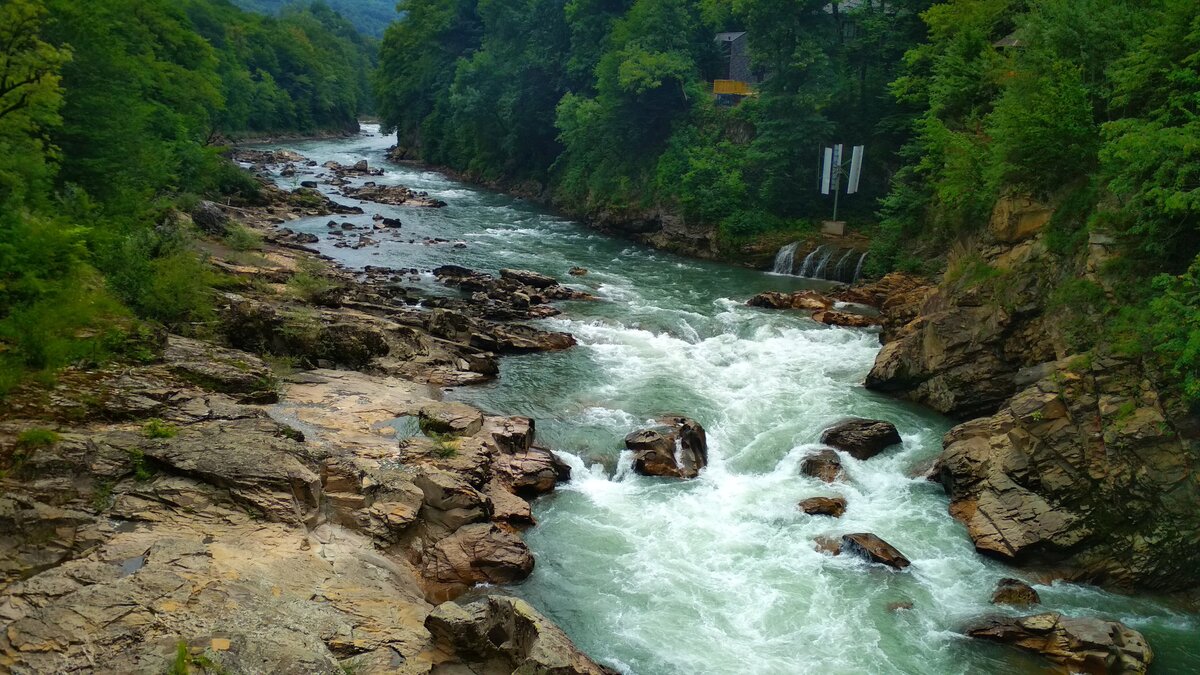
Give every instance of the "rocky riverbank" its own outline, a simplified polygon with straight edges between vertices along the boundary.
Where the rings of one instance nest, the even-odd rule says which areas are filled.
[[[534,420],[489,415],[463,404],[443,402],[438,387],[494,379],[500,354],[571,347],[573,339],[514,321],[555,311],[547,302],[571,293],[556,283],[510,273],[505,292],[526,297],[503,313],[491,297],[428,298],[403,284],[410,271],[373,268],[359,275],[326,263],[284,224],[299,217],[346,212],[310,187],[287,193],[266,185],[267,206],[237,209],[205,203],[163,225],[206,231],[203,246],[227,279],[218,322],[190,338],[147,329],[126,360],[101,368],[69,368],[52,385],[30,384],[9,396],[0,424],[0,669],[18,672],[163,672],[175,667],[230,672],[508,672],[608,673],[574,648],[565,635],[525,603],[501,596],[460,605],[452,601],[475,584],[502,584],[524,579],[535,564],[520,532],[535,523],[528,502],[570,476],[568,467],[536,443]],[[262,241],[252,252],[229,247],[230,233],[249,231]]]

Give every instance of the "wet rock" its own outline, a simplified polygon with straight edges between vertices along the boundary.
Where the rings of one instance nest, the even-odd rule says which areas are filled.
[[[562,462],[555,457],[551,451],[541,448],[533,448],[517,453],[500,453],[492,466],[500,480],[514,493],[528,499],[553,491],[560,480],[563,480]],[[565,475],[569,480],[569,467]]]
[[[581,267],[572,267],[568,270],[568,274],[572,276],[585,276],[589,273],[588,269]]]
[[[880,325],[884,322],[880,317],[837,311],[828,310],[815,312],[812,316],[813,320],[827,325],[860,328],[867,328]]]
[[[838,556],[842,551],[842,544],[841,540],[835,537],[825,536],[819,536],[813,539],[815,551],[829,555]]]
[[[489,327],[487,333],[478,333],[472,336],[472,344],[488,350],[511,353],[555,351],[562,351],[575,346],[577,342],[573,336],[567,333],[542,331],[528,326],[513,324],[496,324]]]
[[[462,605],[449,601],[438,606],[429,614],[425,624],[438,646],[466,667],[466,671],[483,675],[517,673],[553,675],[616,675],[613,671],[598,665],[577,649],[562,631],[523,600],[505,596],[493,595]]]
[[[426,434],[441,434],[455,436],[472,436],[481,430],[484,420],[481,412],[465,404],[454,402],[442,402],[427,404],[419,410],[419,422],[422,432]]]
[[[462,526],[451,535],[440,540],[426,552],[421,571],[436,596],[438,591],[472,586],[479,583],[502,584],[523,580],[533,571],[534,557],[519,536],[492,523],[475,523]]]
[[[746,303],[750,306],[771,309],[792,309],[812,311],[822,311],[832,307],[833,301],[817,292],[808,290],[791,293],[772,291],[764,292],[753,297]]]
[[[343,195],[350,198],[382,204],[401,206],[408,206],[432,208],[441,208],[447,206],[444,201],[431,198],[426,194],[414,191],[402,186],[385,186],[368,184],[361,187],[346,186],[341,189]]]
[[[306,180],[300,182],[300,186],[304,188],[313,189],[317,189],[319,186],[318,181]]]
[[[705,431],[700,424],[688,418],[676,416],[664,418],[660,426],[633,432],[625,437],[625,447],[634,453],[634,470],[642,475],[692,479],[707,465],[707,445]]]
[[[896,601],[888,604],[888,610],[891,612],[895,612],[912,610],[914,605],[911,601]]]
[[[845,478],[845,473],[839,457],[835,451],[826,449],[807,457],[801,462],[800,469],[802,474],[817,478],[827,483],[831,483]]]
[[[190,214],[194,223],[206,234],[213,236],[223,236],[227,233],[229,218],[218,205],[210,201],[202,200],[195,206]]]
[[[1012,578],[1004,578],[999,581],[991,600],[992,604],[1000,604],[1022,606],[1040,604],[1040,596],[1028,583]]]
[[[552,277],[538,273],[526,270],[508,269],[501,269],[500,274],[501,278],[514,280],[524,285],[539,289],[542,289],[557,285],[558,281]]]
[[[809,515],[817,515],[828,516],[836,518],[841,517],[844,513],[847,505],[844,497],[814,497],[803,500],[798,504],[798,508],[805,513]]]
[[[873,562],[887,566],[897,570],[903,570],[910,566],[910,561],[895,548],[874,534],[865,533],[844,534],[841,540],[843,550]]]
[[[984,620],[966,631],[968,636],[1010,645],[1039,654],[1073,672],[1093,673],[1130,674],[1146,673],[1153,659],[1153,652],[1142,634],[1119,623],[1092,618],[1068,618],[1056,613],[1047,613],[1024,617],[995,617]]]
[[[843,421],[824,431],[821,437],[821,443],[843,451],[860,460],[870,459],[889,447],[901,443],[901,438],[895,426],[887,421],[860,419],[855,418]]]
[[[367,160],[363,159],[358,161],[353,165],[352,170],[358,173],[367,173],[369,170],[369,165]]]

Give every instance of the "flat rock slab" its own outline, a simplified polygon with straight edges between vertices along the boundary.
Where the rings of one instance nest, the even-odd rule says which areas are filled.
[[[442,434],[456,436],[471,436],[477,433],[482,429],[484,420],[483,414],[479,411],[466,404],[454,402],[438,402],[425,405],[419,410],[420,428],[424,434]]]
[[[1109,673],[1127,675],[1146,673],[1153,658],[1153,652],[1143,636],[1138,632],[1120,623],[1093,618],[1067,618],[1055,612],[1023,617],[991,617],[966,630],[969,636],[1010,645],[1039,654],[1073,672],[1092,673]]]

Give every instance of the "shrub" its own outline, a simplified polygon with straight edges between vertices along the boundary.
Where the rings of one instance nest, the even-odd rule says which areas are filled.
[[[242,252],[260,250],[262,247],[262,236],[257,232],[241,224],[235,223],[231,223],[228,227],[224,240],[225,244],[236,251]]]
[[[153,418],[143,423],[142,432],[146,438],[155,439],[166,439],[175,437],[179,430],[173,425],[169,424],[158,418]]]
[[[320,261],[312,259],[302,259],[298,264],[297,270],[287,282],[287,286],[291,295],[300,300],[307,302],[314,302],[322,296],[337,288],[339,285],[325,276],[326,268]]]

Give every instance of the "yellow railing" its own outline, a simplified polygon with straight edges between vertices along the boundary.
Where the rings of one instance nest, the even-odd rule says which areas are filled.
[[[747,96],[752,93],[749,84],[743,81],[727,80],[714,80],[713,85],[713,93],[717,95],[727,94]]]

